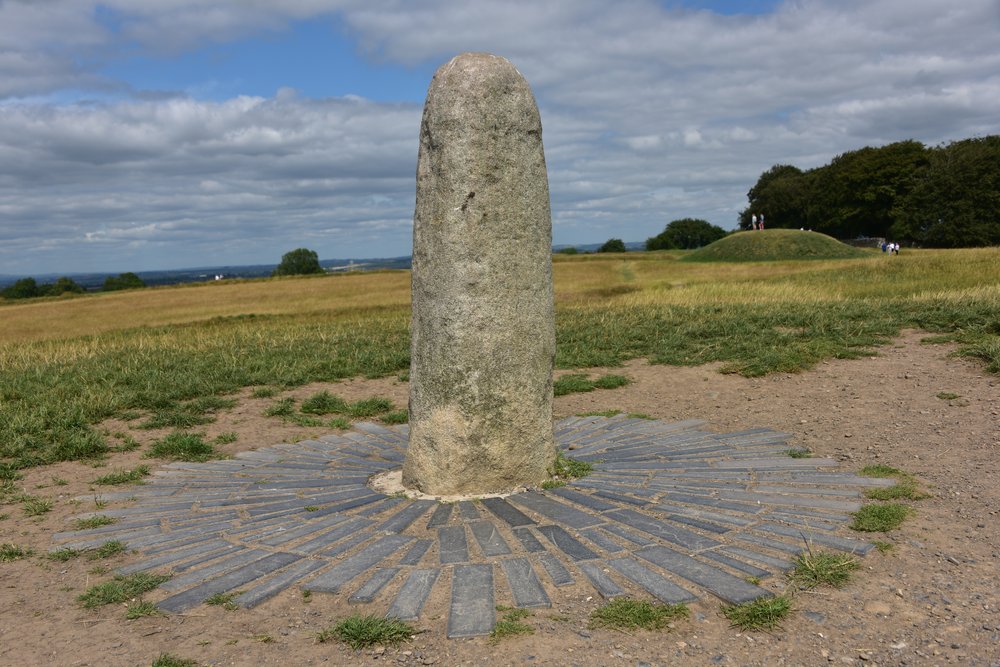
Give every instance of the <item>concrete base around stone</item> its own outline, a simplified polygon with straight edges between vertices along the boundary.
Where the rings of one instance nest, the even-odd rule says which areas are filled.
[[[571,457],[584,450],[599,460],[592,475],[566,487],[456,504],[388,497],[370,490],[363,484],[371,475],[400,464],[405,454],[408,427],[359,424],[353,433],[245,453],[230,461],[168,465],[145,485],[96,499],[112,505],[101,513],[121,517],[120,523],[87,531],[68,531],[54,534],[53,551],[68,545],[97,545],[119,539],[138,554],[118,572],[171,572],[175,575],[161,586],[160,608],[174,613],[191,610],[213,594],[240,591],[236,603],[250,608],[293,588],[340,596],[368,612],[419,621],[426,602],[436,590],[448,600],[447,636],[465,637],[489,634],[495,621],[494,600],[513,600],[516,607],[546,607],[560,600],[563,587],[584,582],[605,598],[626,595],[672,603],[715,600],[738,604],[771,594],[746,580],[783,574],[806,545],[864,555],[874,546],[843,528],[867,487],[892,485],[893,481],[862,478],[810,459],[780,459],[790,436],[763,429],[719,435],[699,429],[700,423],[673,423],[621,417],[571,417],[555,424],[559,445]]]

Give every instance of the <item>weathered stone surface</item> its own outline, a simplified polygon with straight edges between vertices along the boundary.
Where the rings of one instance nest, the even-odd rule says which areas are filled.
[[[529,86],[514,66],[504,58],[482,53],[465,53],[454,58],[437,71],[429,87],[420,133],[413,252],[409,446],[403,470],[403,485],[436,495],[508,491],[520,485],[540,485],[555,455],[552,421],[552,366],[555,352],[551,254],[551,218],[539,113]]]

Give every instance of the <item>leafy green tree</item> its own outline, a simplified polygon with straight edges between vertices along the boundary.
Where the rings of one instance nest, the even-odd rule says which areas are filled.
[[[300,275],[325,273],[319,263],[318,254],[314,251],[304,248],[300,248],[283,254],[281,262],[271,275],[275,276]]]
[[[31,277],[20,279],[10,286],[4,289],[2,293],[5,298],[10,299],[22,299],[40,296],[40,291],[36,280]]]
[[[960,141],[931,150],[928,167],[911,191],[899,204],[894,213],[895,221],[890,230],[892,237],[934,247],[958,247],[1000,245],[1000,136],[995,135]]]
[[[600,253],[619,253],[626,252],[626,248],[624,243],[621,239],[613,238],[605,242],[597,251]]]
[[[57,279],[54,284],[42,286],[47,295],[56,296],[66,293],[84,293],[85,289],[71,278],[63,276]]]
[[[132,272],[128,272],[113,276],[109,276],[104,280],[102,291],[112,291],[142,288],[146,287],[145,282],[136,274]]]
[[[667,224],[663,232],[646,240],[646,250],[679,249],[693,249],[703,247],[725,236],[727,232],[721,228],[701,219],[686,218],[673,221]]]
[[[739,229],[748,230],[752,228],[752,216],[765,214],[767,228],[799,228],[805,226],[807,205],[809,201],[813,178],[810,174],[790,165],[775,165],[764,172],[748,193],[749,207],[739,213]]]

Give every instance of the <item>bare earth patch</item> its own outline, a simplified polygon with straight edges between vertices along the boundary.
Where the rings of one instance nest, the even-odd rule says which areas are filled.
[[[603,601],[586,585],[569,593],[565,602],[524,619],[536,631],[491,644],[488,638],[446,640],[442,619],[433,620],[434,610],[446,608],[445,599],[428,600],[429,619],[412,641],[394,648],[353,651],[341,644],[317,642],[316,634],[359,609],[338,596],[287,591],[254,609],[232,611],[204,605],[187,614],[125,620],[122,604],[85,611],[75,599],[90,586],[111,577],[94,568],[115,568],[137,558],[126,553],[96,560],[80,557],[62,562],[45,559],[54,532],[71,529],[67,518],[99,507],[73,498],[126,487],[97,487],[93,480],[112,471],[162,463],[141,457],[148,444],[165,432],[128,430],[128,424],[107,424],[110,431],[126,431],[143,445],[138,451],[115,455],[98,468],[76,462],[31,469],[15,484],[29,494],[53,501],[51,512],[27,517],[20,503],[0,505],[0,542],[33,549],[34,557],[0,564],[0,665],[148,665],[163,652],[213,665],[427,664],[448,665],[670,665],[895,665],[1000,664],[1000,591],[998,513],[1000,509],[1000,378],[986,373],[978,362],[948,357],[952,347],[920,344],[923,333],[908,332],[870,359],[829,361],[808,372],[750,379],[718,373],[717,367],[654,367],[641,360],[607,371],[628,375],[634,382],[622,388],[556,398],[556,417],[613,409],[670,420],[700,418],[719,431],[765,426],[794,433],[793,445],[839,459],[847,471],[882,463],[914,474],[933,497],[913,503],[918,512],[897,531],[865,536],[894,545],[892,551],[867,555],[855,579],[844,588],[796,593],[791,615],[776,632],[739,632],[721,615],[719,602],[708,598],[691,605],[691,619],[677,621],[669,631],[623,633],[586,627],[589,615]],[[240,438],[218,448],[227,454],[327,434],[334,429],[298,427],[262,413],[275,399],[253,399],[248,391],[239,394],[239,405],[202,429],[207,440],[231,431]],[[407,385],[393,378],[307,386],[280,395],[302,399],[324,389],[351,401],[382,395],[405,407]]]

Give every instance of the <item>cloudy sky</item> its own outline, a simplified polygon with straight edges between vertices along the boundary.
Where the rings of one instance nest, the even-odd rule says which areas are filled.
[[[282,253],[304,245],[325,258],[400,256],[410,253],[417,140],[422,101],[434,69],[457,53],[472,49],[504,55],[520,69],[535,91],[542,117],[556,244],[644,240],[675,218],[699,217],[730,230],[760,172],[778,163],[815,167],[848,150],[912,138],[930,145],[1000,131],[1000,0],[496,0],[0,0],[0,275],[124,271],[278,262]]]

